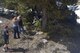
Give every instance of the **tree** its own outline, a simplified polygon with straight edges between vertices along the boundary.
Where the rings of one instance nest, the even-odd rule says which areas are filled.
[[[5,2],[6,6],[12,8],[12,7],[18,11],[19,12],[23,14],[25,14],[27,7],[35,8],[35,5],[38,10],[41,9],[43,13],[42,24],[42,29],[46,29],[47,25],[47,23],[48,23],[50,19],[62,19],[66,18],[66,15],[67,17],[70,13],[71,12],[67,9],[67,5],[70,5],[71,3],[71,5],[76,3],[78,1],[76,0],[5,0]],[[56,3],[61,3],[58,7]],[[10,5],[11,5],[11,6],[10,7]]]

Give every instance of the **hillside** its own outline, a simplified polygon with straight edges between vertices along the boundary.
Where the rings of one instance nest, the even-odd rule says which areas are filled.
[[[27,34],[28,35],[24,34],[21,34],[21,38],[19,39],[13,39],[13,35],[10,35],[10,43],[9,48],[10,48],[8,52],[5,52],[8,53],[70,53],[70,52],[67,47],[67,46],[62,44],[58,42],[53,42],[55,41],[48,40],[45,38],[47,34],[42,32],[37,32],[33,31],[32,34],[33,32],[32,36],[31,36]],[[1,18],[0,17],[0,21],[2,19],[2,21],[5,21],[4,23],[8,22],[7,21],[11,21],[5,18]],[[0,53],[5,53],[2,49],[3,49],[3,46],[1,46],[0,49]],[[2,25],[1,23],[0,26]]]

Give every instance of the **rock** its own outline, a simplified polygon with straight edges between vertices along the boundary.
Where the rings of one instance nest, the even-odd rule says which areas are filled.
[[[0,19],[0,24],[3,23]]]
[[[40,35],[44,33],[40,31],[36,33],[36,35]]]
[[[46,39],[42,39],[42,43],[45,43],[43,44],[48,43],[48,40]]]

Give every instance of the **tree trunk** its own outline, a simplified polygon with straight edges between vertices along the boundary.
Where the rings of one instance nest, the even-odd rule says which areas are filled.
[[[41,10],[43,11],[42,23],[42,29],[45,30],[47,26],[46,27],[47,23],[47,20],[46,9]]]

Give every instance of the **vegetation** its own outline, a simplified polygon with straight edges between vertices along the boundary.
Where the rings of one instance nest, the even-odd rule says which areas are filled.
[[[39,13],[42,12],[42,14],[41,15],[43,16],[41,17],[41,24],[40,25],[41,25],[41,27],[43,30],[47,29],[47,31],[51,31],[51,30],[53,31],[53,30],[55,31],[54,29],[56,28],[56,29],[60,29],[60,26],[57,26],[57,24],[63,23],[64,24],[63,26],[63,28],[61,28],[62,29],[66,27],[64,26],[65,24],[63,22],[65,22],[65,19],[67,19],[68,17],[71,14],[72,11],[69,11],[67,7],[67,5],[73,5],[73,4],[76,4],[78,0],[5,0],[5,6],[6,8],[11,9],[18,11],[18,13],[22,14],[24,18],[25,17],[26,18],[26,21],[25,21],[26,23],[31,23],[31,25],[34,19],[34,17],[35,15],[34,15],[35,13],[34,13],[36,11],[39,12]],[[65,31],[64,33],[67,32],[65,31],[66,29],[64,30],[63,31],[61,30],[62,31],[61,34],[62,32]],[[69,28],[69,31],[71,31],[71,29]],[[31,11],[28,10],[33,9]],[[56,4],[60,3],[59,5]],[[38,23],[36,23],[40,27],[38,24]],[[38,14],[37,16],[40,15]],[[58,23],[56,24],[56,23]],[[38,21],[39,22],[39,21]],[[62,24],[61,25],[62,25]],[[58,28],[59,27],[59,28]],[[59,32],[60,32],[60,31]]]

